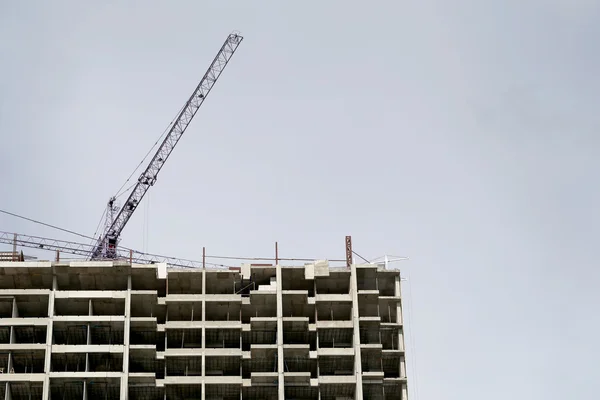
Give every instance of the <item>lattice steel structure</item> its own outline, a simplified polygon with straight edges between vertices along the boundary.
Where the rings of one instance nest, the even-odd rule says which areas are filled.
[[[189,125],[215,84],[243,39],[240,35],[233,33],[228,36],[201,80],[175,119],[169,131],[148,165],[139,177],[129,196],[117,213],[115,205],[116,197],[111,197],[107,205],[107,218],[104,231],[91,255],[91,259],[108,258],[116,258],[115,249],[118,244],[120,234],[147,192],[156,182],[159,173]]]

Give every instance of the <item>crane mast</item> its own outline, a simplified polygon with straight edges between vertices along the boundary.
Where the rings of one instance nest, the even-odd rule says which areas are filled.
[[[230,34],[227,38],[198,85],[174,121],[168,133],[145,170],[140,176],[126,201],[114,217],[105,226],[103,233],[97,242],[91,254],[91,259],[114,258],[118,256],[116,249],[122,231],[148,190],[155,184],[158,174],[198,110],[204,101],[243,39],[239,34]],[[114,197],[109,200],[108,211],[115,211]]]

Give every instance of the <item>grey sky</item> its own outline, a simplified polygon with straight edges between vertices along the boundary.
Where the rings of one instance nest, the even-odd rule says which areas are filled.
[[[238,2],[154,2],[0,1],[0,156],[1,208],[92,235],[108,198],[115,193],[188,97],[229,32],[238,29],[246,38],[123,235],[123,244],[163,254],[200,259],[202,245],[212,254],[270,256],[278,239],[283,257],[343,258],[343,235],[352,234],[356,251],[369,259],[389,252],[412,257],[401,269],[410,282],[413,318],[409,323],[416,347],[417,373],[410,362],[410,392],[419,399],[593,399],[600,390],[598,292],[600,277],[595,249],[600,236],[598,138],[600,5],[598,1],[394,1],[390,2]],[[79,239],[0,214],[0,230],[75,240]]]

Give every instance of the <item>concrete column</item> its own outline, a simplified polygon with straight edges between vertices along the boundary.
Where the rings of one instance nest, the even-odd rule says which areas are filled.
[[[405,348],[404,343],[404,337],[403,333],[404,329],[403,324],[402,300],[397,303],[396,309],[397,317],[396,322],[402,326],[398,333],[397,339],[398,347],[400,350],[404,351]],[[399,275],[395,277],[395,295],[400,298],[401,295],[401,281]],[[400,361],[399,370],[400,377],[406,377],[406,372],[405,357],[401,357]]]
[[[356,387],[355,398],[358,399],[363,399],[362,384],[362,365],[360,345],[359,314],[358,292],[357,277],[356,264],[351,264],[350,293],[352,297],[352,309],[353,331],[353,340],[355,364]]]
[[[281,265],[276,265],[276,281],[277,295],[276,293],[277,301],[277,341],[278,363],[278,399],[285,399],[284,373],[283,336],[283,309],[282,286],[282,278]]]
[[[406,363],[405,356],[401,356],[400,359],[400,377],[406,377]]]
[[[398,274],[395,278],[395,296],[397,297],[401,297],[401,288],[400,277]],[[402,324],[403,320],[402,303],[402,301],[401,301],[397,303],[397,322],[401,324]]]
[[[403,313],[402,310],[403,302],[402,299],[397,304],[397,322],[402,326],[398,333],[397,340],[399,350],[403,351],[405,350],[404,337]],[[401,297],[401,280],[399,274],[395,279],[395,294],[397,297]]]
[[[202,271],[202,328],[202,336],[201,340],[202,346],[202,352],[201,369],[202,373],[201,377],[202,381],[201,386],[201,399],[205,400],[206,396],[206,391],[205,376],[206,370],[205,365],[206,355],[205,357],[206,343],[206,329],[205,325],[206,319],[206,270],[205,266]]]
[[[403,315],[402,310],[403,302],[401,298],[401,301],[397,303],[397,323],[401,324],[401,328],[398,334],[398,348],[403,351],[405,350],[404,339],[404,333]],[[400,363],[399,368],[400,377],[406,377],[406,357],[402,356],[400,359]],[[399,274],[395,279],[395,294],[397,297],[401,297],[401,278]],[[404,382],[401,389],[401,400],[408,400],[407,386]]]
[[[128,396],[128,386],[129,364],[130,329],[131,321],[131,302],[132,280],[131,272],[127,278],[127,291],[125,299],[125,308],[124,331],[123,369],[121,378],[120,399],[122,400],[127,400]]]
[[[13,296],[12,303],[12,318],[19,318],[19,316],[16,298],[14,297]],[[12,373],[13,369],[12,351],[10,351],[8,357],[7,373]],[[8,400],[12,399],[11,393],[9,387],[10,383],[7,383],[7,388],[6,395]],[[13,342],[14,338],[12,334],[11,334],[9,338],[9,342]],[[11,333],[15,330],[11,327]]]
[[[13,355],[11,350],[8,355],[7,368],[7,373],[14,373],[13,359]]]
[[[13,297],[12,300],[12,318],[19,318],[19,314],[18,310],[17,301],[15,297]],[[13,370],[13,360],[12,351],[10,351],[8,357],[7,373],[11,373]],[[14,338],[12,334],[9,338],[9,342],[13,342]],[[11,395],[10,390],[8,390],[6,394]],[[14,330],[12,326],[11,328],[11,332],[15,331]],[[7,382],[7,388],[9,384]]]
[[[362,390],[362,363],[360,349],[360,328],[358,306],[358,283],[356,275],[356,264],[352,264],[350,267],[350,294],[352,297],[352,315],[354,354],[354,373],[356,377],[356,390],[355,399],[363,399]]]
[[[317,310],[317,301],[316,303],[317,289],[316,280],[313,275],[313,281],[315,297],[315,310],[314,315],[315,325],[317,324],[319,320]],[[319,332],[317,328],[315,337],[316,347],[317,353],[320,346],[319,341]],[[317,379],[319,378],[320,374],[320,372],[319,361],[317,357],[316,369],[317,375]],[[320,400],[320,390],[318,390],[318,399]]]
[[[50,400],[50,389],[49,374],[51,370],[51,355],[53,336],[53,328],[54,306],[55,291],[58,289],[57,284],[57,277],[53,272],[52,283],[52,290],[50,291],[48,305],[48,318],[46,342],[44,369],[45,376],[44,379],[42,399],[46,400]]]
[[[10,327],[9,336],[9,343],[13,344],[16,340],[15,335],[15,327],[13,326]],[[16,301],[13,297],[13,318],[15,318],[14,314],[15,302]]]
[[[15,297],[13,297],[12,308],[12,318],[19,318],[19,314],[18,309],[17,302]]]

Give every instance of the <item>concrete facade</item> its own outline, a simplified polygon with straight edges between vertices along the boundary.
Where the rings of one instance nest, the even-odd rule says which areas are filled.
[[[0,399],[84,399],[158,400],[171,399],[392,399],[407,400],[406,375],[399,272],[370,264],[339,268],[330,267],[325,261],[300,266],[245,265],[227,269],[189,269],[171,268],[163,264],[141,265],[116,262],[0,262]]]

